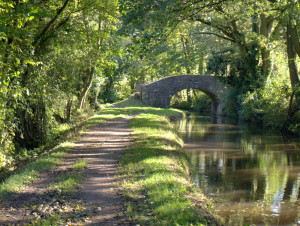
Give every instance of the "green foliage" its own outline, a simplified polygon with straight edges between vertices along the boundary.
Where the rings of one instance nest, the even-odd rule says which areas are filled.
[[[207,95],[203,93],[200,93],[196,98],[192,99],[192,109],[198,112],[210,113],[211,109],[211,101]]]
[[[258,73],[252,73],[250,68],[240,58],[236,50],[229,48],[231,49],[223,49],[217,52],[213,52],[208,60],[207,65],[207,72],[218,76],[222,77],[224,82],[239,90],[242,94],[248,91],[253,91],[260,87],[264,84],[264,79]]]
[[[246,118],[263,117],[266,124],[278,125],[283,122],[274,122],[277,118],[273,117],[274,105],[267,95],[268,89],[273,94],[283,94],[282,102],[277,106],[278,114],[285,115],[287,98],[291,88],[296,96],[297,108],[299,108],[299,98],[297,91],[299,76],[296,68],[293,72],[287,67],[286,54],[286,37],[291,37],[291,32],[285,37],[286,29],[288,22],[293,29],[293,51],[295,56],[291,56],[288,61],[300,65],[296,58],[299,53],[299,1],[284,2],[264,1],[257,2],[253,1],[188,1],[184,2],[176,0],[172,1],[153,1],[147,0],[141,1],[121,0],[120,5],[124,26],[122,30],[130,34],[133,40],[131,50],[137,57],[138,64],[133,65],[132,72],[138,79],[134,82],[143,83],[154,80],[157,78],[175,74],[195,72],[201,74],[206,65],[207,73],[212,73],[223,77],[223,81],[236,89],[229,96],[230,101],[224,100],[228,106],[228,114],[234,116],[238,115],[236,111],[240,110]],[[287,75],[287,71],[290,70],[290,81],[292,85],[287,92],[282,93],[280,86],[274,86],[277,92],[265,86],[276,78],[278,71],[285,67],[285,72],[280,74],[280,80]],[[180,102],[181,108],[190,108],[191,101],[184,100]],[[253,98],[261,100],[254,104],[245,96],[258,95]],[[251,116],[246,114],[251,112],[251,105],[255,108]],[[297,119],[291,123],[298,124]],[[162,34],[157,34],[158,29]],[[207,50],[212,50],[210,55]],[[216,38],[211,38],[212,34]],[[264,116],[260,116],[263,111]]]
[[[222,99],[224,106],[224,111],[225,115],[233,118],[238,119],[239,117],[239,109],[241,109],[240,96],[240,90],[236,88],[230,88],[224,97],[222,97]]]
[[[249,118],[245,112],[251,112],[247,98],[247,91],[258,93],[258,98],[267,99],[263,93],[266,82],[278,68],[287,68],[286,53],[285,28],[289,22],[294,28],[294,34],[299,33],[299,2],[243,1],[205,1],[199,2],[174,0],[170,1],[96,0],[71,1],[67,0],[31,1],[24,0],[16,1],[0,1],[0,126],[0,165],[6,166],[15,160],[15,156],[46,143],[54,136],[61,123],[68,122],[88,108],[99,109],[99,102],[110,103],[129,97],[135,90],[136,85],[154,81],[159,78],[179,74],[202,74],[207,72],[222,76],[224,81],[237,89],[236,94],[244,93],[242,101],[245,105],[244,115]],[[188,108],[192,107],[203,110],[208,105],[203,97],[194,101],[181,102],[181,107]],[[293,91],[298,98],[299,76],[295,72],[291,77]],[[259,109],[272,101],[267,101],[262,104],[251,104]],[[282,59],[280,64],[272,65],[278,58]],[[277,109],[283,112],[285,108]],[[232,100],[239,98],[232,96]],[[296,64],[300,63],[295,59]]]
[[[242,96],[241,102],[242,106],[241,115],[244,119],[255,122],[262,122],[264,125],[278,129],[280,129],[287,119],[288,119],[289,101],[291,95],[291,91],[288,79],[283,77],[278,76],[274,76],[273,79],[270,78],[264,88],[262,88],[256,91],[251,93],[249,92]]]
[[[2,166],[6,165],[14,161],[16,156],[23,150],[36,148],[50,140],[59,123],[65,122],[76,116],[78,107],[88,94],[91,71],[95,71],[95,77],[100,77],[102,68],[111,63],[112,52],[116,53],[116,48],[112,48],[112,36],[117,24],[117,1],[94,1],[86,0],[78,2],[66,0],[52,1],[31,1],[1,1],[0,22],[0,37],[1,41],[0,50],[0,132],[0,162]],[[19,150],[14,150],[16,145]]]
[[[114,86],[114,90],[115,90],[117,95],[116,100],[123,100],[129,98],[133,92],[133,89],[132,91],[131,87],[127,78],[126,78],[121,81],[117,82]]]
[[[194,89],[196,90],[183,90],[173,96],[169,104],[173,107],[185,110],[190,110],[205,113],[210,113],[211,109],[211,101],[209,97],[204,93],[202,91],[198,90]]]

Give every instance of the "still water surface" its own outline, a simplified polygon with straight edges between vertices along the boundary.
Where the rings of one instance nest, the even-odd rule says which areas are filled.
[[[189,156],[191,175],[193,181],[197,186],[201,188],[206,195],[214,199],[213,209],[226,219],[227,224],[234,225],[250,224],[261,225],[300,225],[300,139],[281,136],[281,135],[274,132],[271,133],[257,129],[253,130],[243,125],[236,125],[223,118],[214,118],[192,114],[192,115],[177,122],[176,125],[185,143],[184,147]]]

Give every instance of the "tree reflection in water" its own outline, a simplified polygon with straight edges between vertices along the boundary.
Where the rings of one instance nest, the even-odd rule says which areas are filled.
[[[237,125],[224,118],[214,118],[192,114],[187,118],[181,120],[176,123],[177,128],[185,142],[185,149],[189,156],[192,178],[195,184],[199,187],[208,195],[215,199],[214,209],[221,215],[225,217],[228,223],[240,224],[244,223],[265,224],[296,224],[300,217],[299,187],[300,183],[300,138],[295,138],[285,137],[275,133],[251,128],[241,124]]]

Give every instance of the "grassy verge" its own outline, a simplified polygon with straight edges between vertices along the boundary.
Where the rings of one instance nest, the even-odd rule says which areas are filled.
[[[88,130],[89,128],[107,120],[116,119],[130,115],[139,112],[141,109],[133,107],[129,107],[127,108],[106,108],[94,115],[74,126],[70,128],[63,132],[61,137],[57,138],[60,142],[60,144],[56,142],[53,144],[48,144],[47,147],[42,147],[37,150],[33,150],[34,154],[27,160],[27,164],[24,163],[12,173],[8,173],[6,179],[4,179],[0,185],[0,199],[4,198],[10,194],[16,193],[24,189],[26,185],[32,183],[38,179],[40,174],[52,168],[57,166],[58,164],[62,164],[63,156],[67,154],[68,150],[73,144],[69,142],[64,142],[68,139],[72,140],[84,133],[84,131]],[[57,145],[53,148],[54,144]]]
[[[183,141],[177,135],[169,119],[178,117],[181,113],[177,110],[171,109],[163,109],[144,107],[147,111],[137,116],[131,120],[131,126],[134,132],[134,143],[126,152],[121,161],[119,172],[119,177],[123,179],[121,184],[127,208],[127,214],[132,220],[137,221],[143,225],[215,225],[220,224],[220,221],[210,213],[211,202],[190,182],[186,156],[182,148]]]
[[[68,123],[61,124],[53,131],[47,137],[47,139],[44,144],[37,148],[29,150],[25,148],[17,148],[13,157],[11,155],[10,160],[12,162],[3,166],[1,161],[0,168],[0,183],[12,174],[14,174],[20,168],[22,168],[29,163],[34,161],[39,158],[43,155],[47,155],[53,151],[58,146],[66,140],[71,139],[90,127],[104,121],[111,119],[115,119],[123,117],[136,112],[137,110],[136,108],[132,107],[122,109],[118,109],[110,108],[111,105],[102,105],[103,109],[97,113],[87,112],[89,113],[84,113],[79,117]]]
[[[6,179],[0,186],[0,199],[5,199],[8,195],[12,195],[17,193],[23,190],[25,186],[37,180],[40,174],[56,166],[62,162],[62,158],[66,155],[68,148],[71,145],[67,142],[62,144],[54,150],[52,154],[38,159],[35,161],[28,164],[17,172]]]

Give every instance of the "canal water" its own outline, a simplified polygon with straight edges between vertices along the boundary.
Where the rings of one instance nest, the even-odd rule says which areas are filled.
[[[193,182],[209,197],[214,198],[213,210],[223,217],[228,225],[241,225],[245,224],[254,225],[300,225],[300,139],[283,136],[279,133],[255,129],[249,127],[241,124],[236,124],[225,118],[213,118],[210,116],[202,116],[193,114],[188,117],[177,122],[176,126],[185,143],[184,147],[189,157],[190,171]]]

